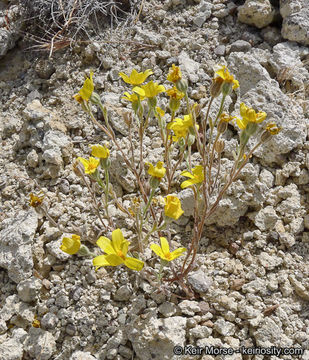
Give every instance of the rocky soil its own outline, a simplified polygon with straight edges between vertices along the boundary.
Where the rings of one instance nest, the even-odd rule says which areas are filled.
[[[1,97],[0,134],[1,138],[0,157],[0,360],[35,359],[40,360],[147,359],[309,359],[309,137],[309,4],[307,0],[166,0],[144,1],[140,17],[115,31],[107,30],[91,42],[73,42],[71,46],[54,52],[49,59],[48,52],[37,52],[26,43],[24,35],[22,2],[2,2],[0,9],[0,90]],[[189,80],[189,96],[204,107],[209,99],[209,88],[215,64],[226,64],[241,84],[238,93],[229,99],[230,112],[237,114],[241,101],[267,112],[269,119],[278,123],[284,129],[253,156],[240,177],[230,189],[205,229],[196,265],[189,277],[189,282],[197,295],[195,299],[188,299],[175,284],[162,291],[155,289],[146,273],[138,274],[123,267],[103,268],[95,272],[90,259],[66,255],[59,248],[63,234],[28,205],[29,193],[43,189],[51,216],[62,226],[82,229],[91,249],[99,255],[99,249],[93,245],[101,231],[100,224],[92,212],[89,194],[72,170],[75,157],[89,155],[89,145],[108,140],[91,122],[72,98],[82,85],[85,73],[94,70],[95,88],[111,110],[112,124],[124,149],[128,146],[126,127],[120,112],[128,105],[120,98],[126,89],[118,75],[119,71],[129,72],[133,69],[153,69],[154,78],[164,83],[169,68],[174,62]],[[300,348],[305,351],[301,357],[290,355],[244,355],[240,353],[229,355],[174,355],[174,346],[222,347],[235,349],[255,347]],[[188,246],[192,229],[193,196],[190,190],[176,187],[186,213],[172,227],[173,244]],[[120,200],[129,199],[137,190],[120,157],[111,149],[113,186]],[[163,153],[156,122],[150,124],[145,141],[145,158],[152,163]],[[114,206],[109,209],[127,239],[134,239],[133,225]],[[237,138],[237,128],[230,127],[227,134],[224,166],[228,167],[232,160],[231,151]]]

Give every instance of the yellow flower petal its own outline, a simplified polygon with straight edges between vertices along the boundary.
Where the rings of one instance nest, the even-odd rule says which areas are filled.
[[[109,157],[109,148],[108,150],[105,146],[97,145],[91,145],[92,150],[91,155],[92,155],[99,158],[105,159]]]
[[[192,179],[194,179],[194,175],[187,171],[182,171],[180,175],[191,178]]]
[[[178,258],[179,256],[183,255],[183,254],[187,249],[183,247],[179,248],[175,250],[171,253],[171,258],[174,259]]]
[[[161,248],[158,244],[151,244],[150,246],[151,250],[155,252],[155,254],[162,258],[163,256],[164,258],[164,255]]]
[[[77,101],[80,102],[81,102],[81,98],[82,99],[88,102],[94,90],[94,86],[92,76],[93,78],[93,73],[91,70],[90,74],[90,78],[86,78],[86,79],[81,90],[78,92],[79,96],[74,96]]]
[[[127,240],[125,240],[123,235],[120,229],[117,229],[112,232],[112,245],[116,253],[122,250],[122,244]]]
[[[97,241],[96,244],[107,254],[116,254],[114,247],[113,248],[111,240],[105,237],[101,236]]]
[[[106,256],[108,255],[102,255],[95,257],[92,262],[94,263],[93,264],[96,268],[96,270],[103,266],[110,266],[109,262],[106,260]]]
[[[62,243],[60,247],[61,250],[66,253],[70,255],[76,254],[79,250],[81,245],[80,238],[80,236],[76,235],[72,235],[72,237],[70,238],[65,237],[62,239]]]
[[[162,251],[164,254],[171,252],[170,251],[169,245],[167,239],[164,237],[160,237],[160,240]]]
[[[124,262],[125,266],[133,270],[140,271],[142,270],[144,266],[144,262],[138,259],[132,258],[127,256]]]
[[[167,195],[165,199],[165,203],[164,212],[166,216],[175,219],[173,220],[177,220],[184,212],[181,207],[181,203],[179,199],[175,196],[171,195]]]
[[[108,254],[110,255],[106,255],[106,260],[109,264],[111,266],[116,266],[120,265],[124,263],[124,259],[119,256],[118,256],[114,254]]]
[[[143,83],[147,78],[149,76],[153,73],[151,69],[148,69],[144,72],[138,73],[134,68],[129,76],[125,74],[126,73],[120,72],[119,74],[125,82],[130,84],[133,85],[139,85]]]

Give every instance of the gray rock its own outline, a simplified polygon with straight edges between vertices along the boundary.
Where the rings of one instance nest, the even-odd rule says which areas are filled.
[[[199,303],[196,301],[185,300],[181,302],[178,305],[182,313],[186,315],[193,316],[196,312],[200,312],[200,310]]]
[[[0,344],[0,360],[22,360],[23,358],[23,347],[21,343],[15,339],[13,338],[12,338],[5,341]]]
[[[196,83],[198,81],[198,77],[197,73],[200,67],[200,64],[190,58],[188,54],[184,51],[182,51],[178,57],[179,62],[179,66],[180,66],[183,73],[192,83]]]
[[[196,16],[194,17],[193,22],[193,23],[199,27],[201,27],[207,19],[209,19],[211,15],[212,11],[213,5],[209,2],[202,0],[199,6],[197,11],[198,11]]]
[[[220,45],[218,46],[214,49],[214,53],[218,56],[223,56],[225,55],[226,47],[225,45]]]
[[[211,327],[206,326],[196,325],[195,327],[189,330],[189,336],[195,339],[205,339],[209,337],[212,334],[213,330]]]
[[[3,11],[1,16],[0,43],[0,57],[6,56],[4,55],[15,46],[16,42],[20,36],[20,32],[23,21],[20,20],[23,15],[23,6],[15,4],[11,4],[8,6],[6,6],[5,11]],[[9,24],[6,30],[7,25],[7,21]],[[5,14],[6,19],[3,18]]]
[[[253,334],[256,341],[257,346],[265,347],[269,347],[280,344],[280,340],[282,332],[282,328],[277,325],[271,318],[267,317],[262,321],[257,329]]]
[[[132,323],[127,328],[127,335],[132,344],[134,350],[138,359],[146,359],[175,360],[179,359],[179,356],[173,355],[173,348],[177,345],[183,347],[186,339],[186,324],[187,320],[182,317],[177,316],[164,319],[158,319],[154,318],[142,320],[139,318]]]
[[[114,300],[117,301],[128,301],[130,298],[132,294],[132,288],[130,284],[126,284],[128,285],[123,285],[119,288],[117,290],[114,295]]]
[[[27,162],[28,166],[32,168],[36,168],[38,165],[39,161],[39,157],[35,149],[33,149],[28,153],[27,158]]]
[[[178,309],[176,305],[170,302],[167,301],[163,303],[158,307],[158,310],[165,318],[173,316],[177,313]]]
[[[90,352],[76,351],[74,352],[73,352],[70,358],[70,360],[96,360],[96,357],[92,356]]]
[[[242,40],[238,40],[234,42],[233,42],[230,47],[230,53],[235,52],[246,52],[250,50],[252,46],[251,45],[249,42]]]
[[[283,40],[280,29],[276,28],[278,27],[267,26],[267,27],[262,29],[261,34],[262,35],[264,40],[272,46],[274,46],[277,44],[282,42]]]
[[[289,278],[290,282],[292,285],[297,295],[303,299],[307,301],[309,301],[309,286],[305,287],[301,282],[296,279],[294,275],[290,275]]]
[[[246,0],[245,4],[239,8],[238,15],[238,21],[261,28],[265,27],[273,21],[275,13],[275,9],[272,6],[270,0]]]
[[[269,254],[265,252],[260,252],[262,253],[258,256],[258,260],[261,265],[267,270],[272,270],[276,267],[280,266],[282,264],[283,260],[279,257],[273,254],[274,255],[269,255]]]
[[[253,219],[253,220],[255,224],[261,231],[272,230],[273,230],[276,223],[278,219],[276,212],[272,206],[265,206],[267,207],[263,208],[252,216],[249,215],[249,218]]]
[[[36,277],[32,277],[30,278],[22,281],[18,284],[17,289],[18,295],[21,300],[25,302],[32,302],[37,300],[37,297],[42,286],[42,281]]]
[[[260,64],[257,58],[253,54],[249,53],[244,54],[242,53],[237,53],[233,52],[235,53],[231,53],[228,59],[229,67],[230,71],[234,74],[235,78],[239,81],[240,87],[239,89],[241,97],[250,90],[255,88],[259,82],[263,81],[266,82],[270,82],[271,78],[269,74],[265,68]],[[268,88],[270,85],[268,83]]]
[[[295,41],[305,45],[309,45],[309,3],[305,0],[280,0],[280,12],[283,18],[282,29],[282,36],[286,39],[291,41]]]
[[[53,330],[56,326],[59,320],[55,314],[49,312],[42,317],[41,321],[41,325],[42,329],[47,330]]]
[[[288,42],[283,42],[274,46],[272,54],[268,61],[276,75],[279,82],[289,82],[291,87],[294,91],[298,90],[303,91],[305,85],[309,80],[309,71],[305,68],[301,59],[301,54],[299,46],[297,44]]]
[[[282,127],[282,131],[278,135],[274,136],[265,144],[256,151],[255,155],[262,159],[263,163],[270,165],[274,163],[280,163],[280,159],[279,155],[288,153],[294,149],[302,146],[305,140],[306,128],[306,120],[303,115],[303,110],[299,105],[291,101],[289,97],[282,93],[276,81],[272,80],[271,83],[265,81],[261,81],[257,84],[255,89],[252,89],[241,98],[243,102],[257,109],[265,111],[267,115],[266,123],[273,121],[278,125]],[[253,141],[249,140],[248,146],[253,145]]]
[[[235,327],[236,328],[234,324],[228,321],[226,321],[223,319],[218,319],[214,324],[214,330],[215,330],[220,334],[224,336],[230,336],[234,335],[235,331]]]
[[[211,278],[206,276],[205,272],[201,270],[199,270],[195,272],[190,272],[188,275],[188,281],[194,290],[200,293],[207,293],[212,284],[212,280]]]
[[[32,209],[20,212],[15,218],[9,220],[4,228],[0,233],[0,266],[8,270],[8,275],[14,282],[18,283],[32,276],[33,267],[32,250],[32,243],[38,224],[38,220],[36,212]]]
[[[55,71],[55,67],[50,60],[42,59],[41,59],[36,63],[35,67],[35,71],[38,76],[42,79],[49,79],[51,76]]]
[[[35,359],[46,360],[51,359],[53,355],[56,351],[56,343],[54,338],[52,334],[39,328],[30,327],[24,346],[24,349],[28,355]]]

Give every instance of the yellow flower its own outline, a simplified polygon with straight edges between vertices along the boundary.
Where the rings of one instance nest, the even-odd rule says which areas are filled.
[[[93,259],[93,264],[96,268],[96,270],[103,266],[117,266],[123,264],[129,268],[133,270],[141,271],[144,265],[144,262],[138,259],[132,258],[127,256],[129,241],[125,240],[122,233],[120,229],[117,229],[112,232],[112,240],[102,236],[96,241],[97,245],[108,255],[102,255],[98,256]]]
[[[84,101],[82,100],[89,101],[90,98],[94,90],[94,86],[92,76],[93,78],[93,73],[91,70],[90,74],[90,78],[86,78],[86,80],[85,80],[82,88],[78,93],[73,96],[79,103],[81,103]]]
[[[187,249],[183,247],[181,247],[171,252],[170,251],[169,245],[167,239],[164,237],[160,237],[161,247],[159,245],[155,244],[151,244],[150,246],[151,250],[163,260],[167,261],[171,261],[177,258],[183,254]]]
[[[164,92],[166,91],[163,85],[159,85],[158,83],[154,83],[152,80],[145,85],[143,85],[140,87],[137,86],[133,88],[133,91],[141,96],[147,97],[148,98],[152,98],[159,94],[159,93]]]
[[[185,138],[187,135],[190,127],[193,127],[193,120],[191,115],[184,115],[184,119],[179,118],[175,118],[173,122],[169,123],[166,128],[173,130],[175,136],[173,136],[173,141],[177,141],[181,138]],[[199,129],[198,125],[196,125],[197,130]]]
[[[139,101],[138,96],[136,93],[131,94],[127,92],[124,93],[125,96],[123,97],[122,98],[133,103],[137,103]],[[140,96],[140,100],[142,100],[145,98],[142,96]]]
[[[138,73],[134,68],[129,76],[127,75],[122,72],[119,73],[119,75],[125,82],[134,86],[142,84],[147,78],[149,76],[153,73],[151,69],[148,69],[144,72]]]
[[[184,212],[181,207],[181,203],[178,197],[173,195],[167,195],[165,199],[164,198],[165,203],[164,212],[166,216],[174,219],[177,220]]]
[[[109,149],[104,146],[98,145],[91,145],[92,150],[91,155],[92,155],[99,158],[105,159],[109,157]]]
[[[30,200],[29,205],[32,207],[37,207],[41,205],[43,201],[44,197],[43,193],[41,192],[37,195],[36,195],[32,193],[29,194]],[[40,195],[41,194],[43,195]]]
[[[180,174],[183,176],[190,178],[190,180],[187,180],[182,183],[181,186],[182,189],[186,188],[195,184],[202,183],[204,179],[203,165],[199,165],[192,169],[192,175],[191,173],[187,171],[184,171]]]
[[[99,160],[94,158],[95,157],[90,157],[89,160],[85,159],[81,157],[78,157],[77,160],[78,160],[83,164],[85,171],[86,174],[90,174],[94,173],[99,165],[100,161]]]
[[[266,127],[266,131],[267,131],[272,135],[277,135],[282,129],[282,128],[277,126],[274,122],[270,122],[272,123],[268,123]]]
[[[188,132],[188,127],[184,124],[184,120],[180,118],[175,118],[174,121],[173,121],[167,125],[167,128],[174,131],[175,136],[172,137],[173,141],[176,142],[181,138],[185,138]]]
[[[164,177],[166,172],[166,170],[163,165],[164,165],[164,163],[160,161],[158,161],[156,166],[154,167],[151,163],[147,163],[145,164],[149,166],[148,173],[148,174],[152,176],[160,179]]]
[[[72,237],[70,238],[65,237],[62,239],[62,243],[60,247],[61,250],[66,253],[70,255],[76,254],[79,250],[81,245],[80,238],[80,236],[76,235],[72,235]]]
[[[169,69],[169,74],[168,72],[167,80],[172,82],[175,83],[181,79],[182,77],[181,71],[179,67],[174,64],[172,64],[172,68]]]
[[[228,83],[233,84],[233,89],[235,89],[239,87],[239,83],[235,78],[234,80],[234,76],[230,74],[226,66],[223,65],[219,70],[215,72],[219,77],[223,79],[225,83]]]
[[[166,92],[169,97],[173,99],[178,100],[182,99],[184,97],[184,93],[180,91],[174,86],[173,88],[167,90]]]
[[[238,127],[242,130],[246,128],[249,122],[254,123],[260,123],[265,120],[267,116],[266,112],[260,111],[256,113],[254,109],[247,107],[244,103],[240,103],[240,114],[242,117],[242,119],[237,118],[237,123]]]

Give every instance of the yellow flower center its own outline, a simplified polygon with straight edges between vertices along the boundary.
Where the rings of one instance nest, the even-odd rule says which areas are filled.
[[[168,258],[166,259],[171,260],[171,254],[169,251],[168,253],[164,253],[165,258]]]
[[[121,250],[118,250],[117,253],[118,256],[124,260],[125,260],[126,257],[125,256]]]

